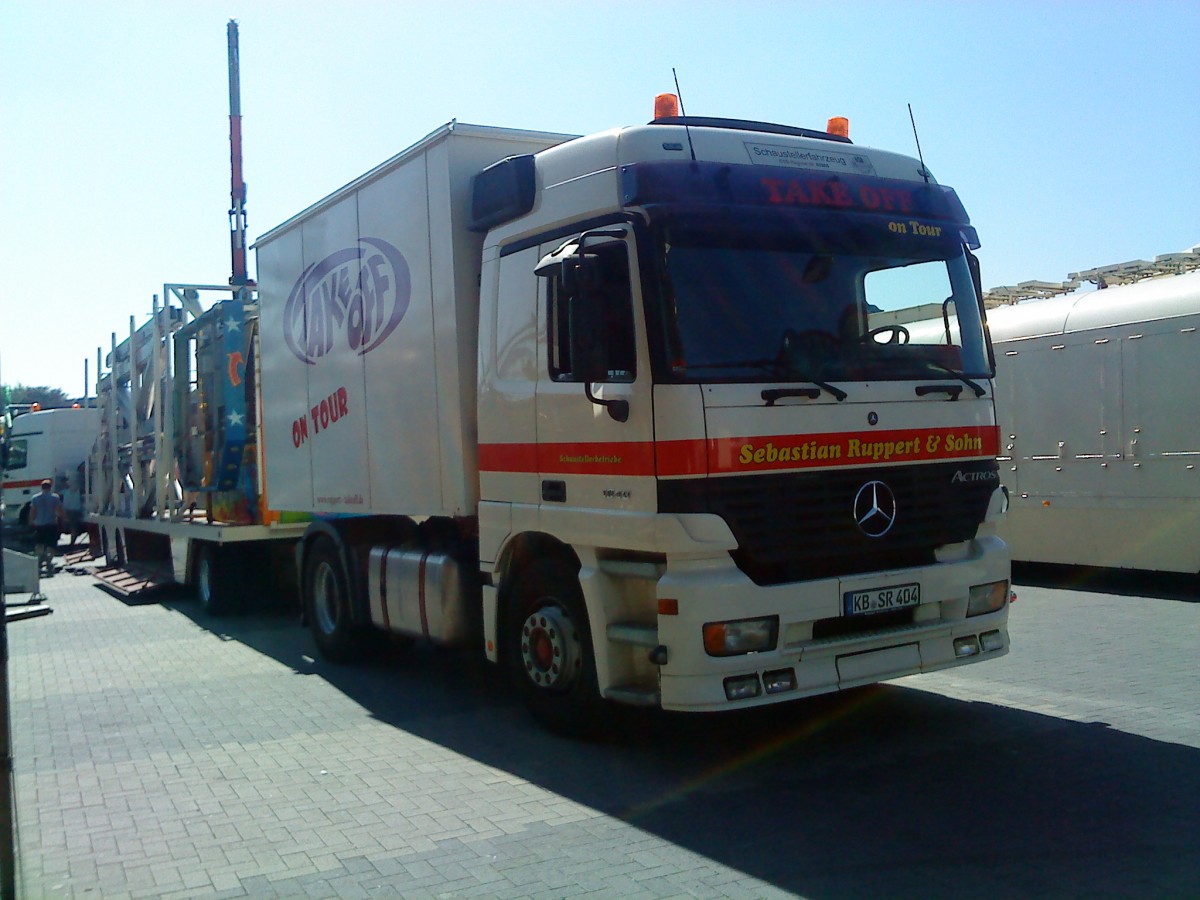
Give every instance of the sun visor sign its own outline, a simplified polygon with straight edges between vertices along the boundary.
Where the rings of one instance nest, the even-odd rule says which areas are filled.
[[[746,142],[745,147],[752,164],[826,171],[836,173],[849,173],[874,176],[875,170],[869,158],[862,153],[835,151],[799,146]]]
[[[355,246],[338,250],[306,268],[295,283],[285,304],[283,319],[284,336],[291,353],[310,366],[341,345],[358,355],[364,355],[382,344],[397,327],[407,311],[411,296],[411,274],[406,260],[397,248],[378,238],[362,237]]]

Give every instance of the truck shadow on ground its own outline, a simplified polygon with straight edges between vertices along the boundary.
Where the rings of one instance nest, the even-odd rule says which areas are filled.
[[[424,646],[382,650],[360,665],[336,666],[317,660],[310,639],[293,616],[274,611],[211,620],[193,602],[168,602],[199,625],[274,658],[302,675],[322,677],[381,721],[614,817],[688,850],[796,894],[824,898],[877,896],[922,898],[966,893],[992,897],[1065,896],[1200,896],[1200,750],[1123,733],[1101,722],[1080,723],[982,702],[967,702],[914,688],[884,685],[747,713],[711,716],[629,715],[611,742],[590,744],[547,735],[531,721],[497,671],[470,652],[452,652]]]
[[[1195,603],[1200,602],[1200,575],[1098,568],[1039,563],[1013,563],[1014,589],[1019,593],[1021,585],[1127,596],[1133,595],[1157,599],[1176,600]]]

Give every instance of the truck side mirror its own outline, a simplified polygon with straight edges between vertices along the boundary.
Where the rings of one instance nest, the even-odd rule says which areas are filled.
[[[982,287],[981,268],[978,258],[971,251],[969,246],[964,245],[964,251],[975,290],[985,334],[985,341],[988,358],[993,375],[996,370],[995,352],[990,333],[990,327],[987,320],[986,306]]]
[[[601,287],[601,260],[595,253],[589,254],[584,246],[589,238],[595,243],[608,243],[625,238],[624,230],[587,232],[578,239],[567,242],[540,260],[534,270],[538,277],[558,276],[559,297],[566,301],[567,346],[571,378],[583,382],[586,396],[592,403],[606,407],[610,417],[619,422],[628,421],[630,404],[624,399],[600,399],[593,394],[591,384],[608,380],[610,375],[608,339],[604,306],[606,299]]]
[[[985,293],[982,288],[981,269],[978,259],[971,251],[968,247],[964,246],[964,251],[971,276],[981,310],[984,308],[983,298]]]
[[[599,282],[599,260],[595,257],[577,255],[575,245],[565,245],[541,260],[534,271],[538,277],[558,276],[558,295],[566,299],[569,353],[571,373],[574,378],[587,382],[602,381],[607,377],[607,367],[604,325],[601,294],[597,289]]]
[[[629,402],[624,399],[602,399],[595,396],[591,387],[592,383],[609,380],[609,355],[603,307],[603,294],[583,286],[570,298],[568,320],[572,375],[584,383],[585,394],[592,403],[605,407],[610,417],[620,423],[629,419]]]
[[[573,295],[579,293],[592,279],[586,260],[577,256],[569,256],[562,259],[558,266],[558,270],[560,281],[560,288],[566,295]]]
[[[586,383],[602,381],[608,377],[607,351],[603,312],[601,307],[602,297],[594,288],[595,266],[582,261],[577,265],[571,265],[577,260],[566,260],[563,265],[563,288],[569,295],[568,316],[570,355],[572,375],[577,379]],[[567,270],[572,270],[568,277]]]

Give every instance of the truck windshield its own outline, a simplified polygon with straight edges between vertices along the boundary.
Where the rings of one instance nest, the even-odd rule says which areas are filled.
[[[666,350],[665,378],[676,381],[821,381],[926,379],[940,376],[991,377],[983,323],[964,248],[951,228],[888,216],[809,213],[803,217],[764,217],[758,222],[670,221],[654,226],[659,315]]]

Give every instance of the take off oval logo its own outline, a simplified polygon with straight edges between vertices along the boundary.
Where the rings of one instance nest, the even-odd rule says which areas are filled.
[[[357,355],[364,355],[382,344],[397,327],[407,311],[411,296],[411,274],[406,260],[397,248],[378,238],[362,237],[355,246],[336,251],[306,268],[293,286],[284,308],[283,331],[288,347],[297,358],[309,365],[314,365],[341,341]]]

